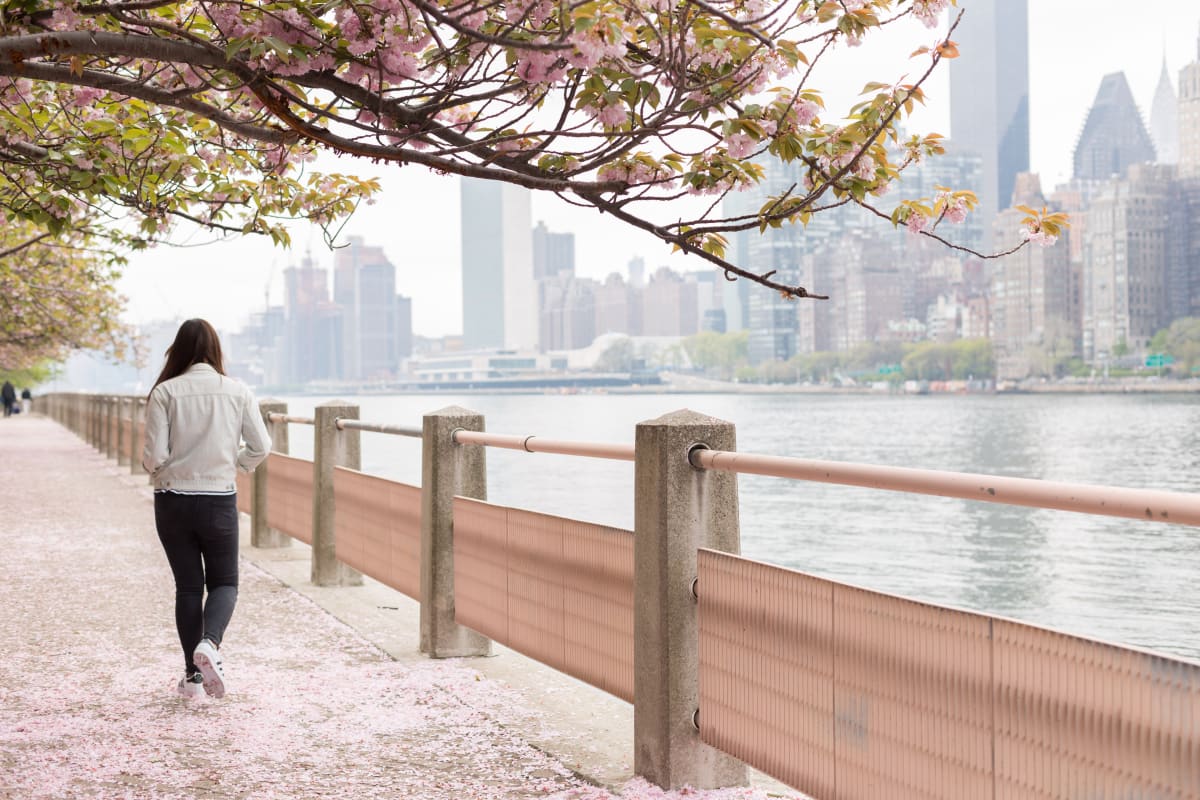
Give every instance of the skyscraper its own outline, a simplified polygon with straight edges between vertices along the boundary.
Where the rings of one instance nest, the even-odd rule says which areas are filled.
[[[532,232],[532,246],[534,278],[538,280],[560,274],[574,275],[575,267],[575,233],[556,233],[549,230],[543,221],[539,221]]]
[[[290,267],[284,270],[286,331],[283,341],[286,366],[283,371],[282,382],[299,385],[315,380],[337,379],[342,377],[343,355],[343,317],[340,309],[330,302],[328,291],[328,274],[326,270],[318,268],[309,254],[304,258],[299,267]]]
[[[365,380],[393,375],[397,370],[400,358],[399,349],[401,338],[398,299],[395,289],[395,269],[380,247],[366,245],[361,237],[349,237],[349,245],[336,251],[334,270],[334,300],[343,310],[343,377],[348,380]]]
[[[534,279],[530,200],[529,190],[502,182],[463,178],[461,182],[462,291],[464,346],[468,349],[498,348],[535,349],[538,343],[537,285]]]
[[[1180,71],[1178,84],[1179,168],[1180,177],[1190,178],[1200,176],[1200,39],[1198,39],[1198,60],[1193,60]]]
[[[1144,352],[1154,334],[1170,322],[1175,298],[1188,293],[1186,268],[1182,264],[1186,232],[1176,184],[1172,180],[1172,167],[1139,163],[1130,167],[1125,178],[1110,181],[1092,203],[1085,232],[1083,345],[1085,358],[1105,358],[1126,349],[1132,353]]]
[[[1010,206],[1016,173],[1029,170],[1029,138],[1028,11],[1027,0],[965,0],[963,18],[953,37],[960,45],[961,56],[951,62],[951,144],[956,152],[977,154],[982,158],[981,183],[975,188],[980,200],[979,216],[983,226],[983,246],[989,249],[993,247],[991,223],[999,209]]]
[[[1178,101],[1167,68],[1165,56],[1164,57],[1161,74],[1151,107],[1150,124],[1150,131],[1155,147],[1158,163],[1167,164],[1174,164],[1178,162],[1179,154],[1179,130]]]
[[[1155,150],[1123,72],[1104,75],[1077,142],[1074,154],[1074,178],[1086,180],[1104,180],[1124,174],[1128,167],[1133,164],[1155,161]]]
[[[1018,252],[994,262],[992,276],[992,313],[999,377],[1009,379],[1025,378],[1031,371],[1030,348],[1053,350],[1062,346],[1059,340],[1066,340],[1067,352],[1072,352],[1078,336],[1071,314],[1069,298],[1070,285],[1069,252],[1066,241],[1050,248],[1031,244]],[[1038,175],[1026,173],[1018,176],[1013,203],[1039,208],[1046,205]],[[1014,207],[1002,211],[995,224],[1006,230],[1016,230],[1025,214]]]

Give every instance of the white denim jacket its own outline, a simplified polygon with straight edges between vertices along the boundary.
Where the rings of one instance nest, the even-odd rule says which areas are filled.
[[[145,439],[142,462],[156,490],[201,493],[223,493],[235,490],[236,471],[251,472],[269,453],[271,442],[252,391],[238,380],[222,375],[207,363],[197,363],[181,375],[159,384],[151,393],[146,408]],[[242,439],[246,445],[239,449]]]

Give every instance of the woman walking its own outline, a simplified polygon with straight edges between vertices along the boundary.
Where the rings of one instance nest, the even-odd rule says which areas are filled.
[[[185,674],[178,684],[178,693],[190,699],[204,693],[216,698],[224,697],[226,687],[220,645],[236,603],[238,579],[238,513],[236,505],[236,471],[251,472],[266,457],[271,443],[251,390],[224,374],[220,341],[214,328],[204,319],[184,321],[166,355],[166,362],[148,397],[143,462],[153,484],[156,528],[176,583],[175,620],[185,659]]]

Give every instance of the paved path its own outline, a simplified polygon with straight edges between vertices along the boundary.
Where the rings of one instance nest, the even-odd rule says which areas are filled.
[[[224,700],[185,701],[173,692],[183,665],[173,627],[173,584],[153,527],[152,497],[146,485],[53,422],[36,416],[0,420],[0,737],[0,799],[9,800],[100,798],[116,800],[322,798],[551,798],[555,800],[612,800],[609,791],[590,784],[546,753],[546,743],[523,733],[538,716],[520,692],[458,661],[429,661],[388,652],[244,557],[239,602],[224,648],[231,692]],[[765,798],[763,790],[664,793],[635,778],[621,787],[627,798]],[[571,731],[541,730],[544,740],[589,736],[586,719]],[[386,609],[365,588],[322,591],[368,597],[368,610]],[[371,633],[371,613],[340,615]],[[593,720],[616,716],[598,704]],[[261,561],[277,572],[287,564]],[[610,767],[628,778],[626,766]]]
[[[503,689],[457,662],[397,663],[319,608],[243,559],[241,595],[225,648],[232,689],[225,701],[185,701],[173,693],[182,666],[173,626],[173,590],[169,571],[154,534],[150,494],[79,440],[48,420],[36,417],[0,420],[0,460],[4,464],[0,505],[0,798],[196,798],[541,797],[584,785],[559,764],[502,732],[493,716],[504,711]]]

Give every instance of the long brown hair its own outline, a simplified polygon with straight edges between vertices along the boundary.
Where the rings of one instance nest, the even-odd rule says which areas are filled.
[[[206,363],[213,367],[219,374],[224,375],[222,353],[218,334],[208,321],[198,318],[186,320],[181,326],[174,341],[166,352],[166,361],[151,391],[161,383],[183,374],[192,366],[198,363]]]

